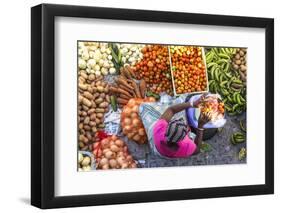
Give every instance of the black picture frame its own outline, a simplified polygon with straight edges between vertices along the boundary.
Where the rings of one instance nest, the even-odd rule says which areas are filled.
[[[215,198],[220,197],[270,194],[274,193],[274,19],[249,17],[185,13],[156,11],[123,9],[119,9],[96,7],[74,6],[46,4],[42,4],[31,8],[31,124],[31,204],[37,207],[45,209],[53,208],[98,205],[131,203],[162,201],[205,198]],[[54,167],[55,165],[54,156],[55,114],[54,102],[55,104],[54,65],[55,54],[54,39],[54,24],[55,18],[61,16],[68,17],[93,18],[155,22],[209,25],[246,27],[255,28],[264,28],[266,33],[265,74],[266,72],[265,85],[266,92],[265,101],[266,105],[265,114],[266,115],[265,134],[265,184],[259,185],[254,185],[190,189],[120,193],[89,195],[80,195],[55,197],[54,193],[55,185],[54,179],[55,175]]]

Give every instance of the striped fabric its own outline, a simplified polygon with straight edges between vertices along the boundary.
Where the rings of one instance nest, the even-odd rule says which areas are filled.
[[[188,130],[186,123],[183,118],[178,118],[180,119],[177,119],[170,121],[166,132],[167,141],[172,143],[176,143],[184,139],[184,138],[187,134]]]

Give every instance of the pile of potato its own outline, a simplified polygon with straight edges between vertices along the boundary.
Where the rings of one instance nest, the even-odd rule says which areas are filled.
[[[127,145],[120,139],[115,135],[113,135],[103,139],[100,141],[95,143],[93,153],[95,157],[96,161],[97,169],[107,170],[108,169],[121,169],[136,168],[137,166],[132,156],[129,154]]]
[[[235,71],[239,72],[240,76],[240,79],[244,82],[246,82],[247,72],[247,49],[243,48],[238,48],[237,47],[236,52],[232,60],[232,66]]]
[[[103,76],[96,77],[96,74],[89,74],[84,70],[80,70],[78,74],[78,103],[78,117],[79,139],[79,149],[85,151],[87,150],[92,151],[92,145],[95,141],[95,135],[98,130],[104,129],[104,114],[108,111],[108,107],[110,102],[109,89],[107,84],[102,80]]]
[[[138,143],[139,144],[143,144],[147,142],[147,136],[141,119],[138,114],[139,110],[139,105],[144,102],[152,102],[156,100],[152,97],[148,97],[150,98],[133,98],[128,101],[127,105],[124,106],[121,115],[121,125],[124,136],[125,134],[128,138],[128,139],[132,140]]]

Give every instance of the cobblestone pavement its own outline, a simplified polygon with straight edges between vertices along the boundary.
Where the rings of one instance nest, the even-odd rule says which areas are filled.
[[[215,136],[208,140],[204,141],[204,143],[208,144],[210,148],[208,151],[202,151],[198,154],[187,158],[167,159],[156,156],[151,152],[148,145],[139,145],[133,142],[129,141],[124,137],[123,138],[128,146],[130,152],[133,156],[138,162],[139,167],[147,168],[158,167],[186,166],[205,165],[212,165],[233,164],[237,164],[246,163],[246,158],[242,160],[238,160],[238,153],[241,147],[246,147],[246,143],[236,145],[232,145],[230,141],[230,137],[233,133],[237,131],[241,131],[239,125],[239,120],[246,116],[242,116],[238,117],[228,117],[227,122],[223,128],[217,132]]]

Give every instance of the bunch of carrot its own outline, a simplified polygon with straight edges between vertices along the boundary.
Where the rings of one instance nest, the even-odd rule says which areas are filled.
[[[133,98],[145,98],[146,90],[146,83],[143,79],[138,82],[138,83],[133,79],[137,76],[136,75],[133,70],[130,66],[126,66],[120,69],[120,76],[118,76],[115,80],[116,85],[114,86],[113,84],[110,88],[111,93],[116,95],[117,97],[117,102],[120,107],[122,107],[127,104],[130,99]]]

